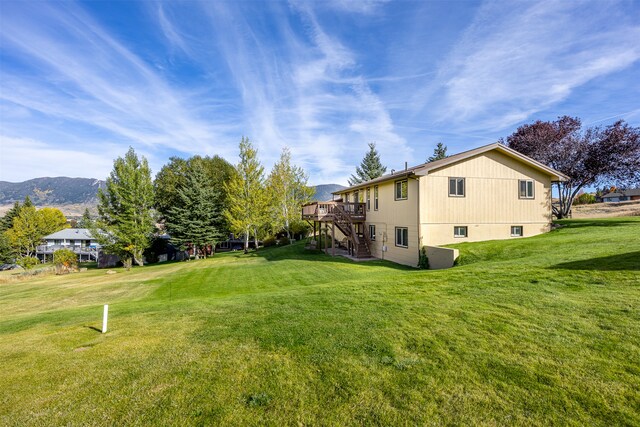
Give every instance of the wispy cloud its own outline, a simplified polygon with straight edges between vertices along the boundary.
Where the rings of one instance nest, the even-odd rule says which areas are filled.
[[[518,2],[506,9],[504,2],[488,2],[483,6],[459,43],[441,68],[437,79],[430,89],[433,94],[441,93],[443,102],[438,115],[438,120],[468,124],[470,128],[503,129],[522,121],[570,96],[575,89],[595,78],[626,68],[640,59],[640,26],[636,20],[616,14],[616,4],[612,2],[572,2],[546,1],[542,2]],[[606,25],[613,17],[617,24],[604,31],[593,31]]]
[[[100,128],[117,138],[143,145],[172,147],[180,151],[208,153],[212,151],[211,143],[219,134],[225,134],[234,126],[223,124],[215,125],[199,117],[199,103],[192,93],[170,86],[156,70],[106,32],[103,28],[81,9],[72,4],[65,4],[64,11],[50,3],[44,3],[29,11],[29,18],[19,13],[3,20],[2,40],[4,45],[39,63],[39,76],[25,79],[19,70],[3,70],[2,81],[4,88],[1,98],[15,105],[58,119]]]
[[[46,2],[42,3],[4,2],[0,19],[0,114],[1,162],[0,179],[58,173],[72,152],[100,179],[110,167],[113,158],[124,153],[129,145],[148,157],[155,171],[172,155],[218,154],[236,163],[238,140],[244,135],[252,138],[267,169],[277,160],[284,145],[290,147],[294,161],[310,173],[312,183],[345,182],[371,142],[376,142],[386,166],[397,169],[407,161],[422,162],[438,140],[456,152],[502,137],[516,125],[537,116],[589,112],[588,120],[596,122],[618,116],[637,120],[638,70],[640,29],[630,10],[637,11],[637,5],[613,2],[516,2],[456,3],[456,8],[440,2],[333,1],[319,2],[244,2],[203,0],[185,3],[127,2],[106,8],[103,3]],[[606,87],[593,85],[607,76],[622,74],[629,73],[621,83],[608,79]]]

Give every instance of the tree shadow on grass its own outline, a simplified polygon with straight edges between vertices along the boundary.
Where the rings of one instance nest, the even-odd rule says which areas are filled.
[[[246,254],[240,253],[233,255],[237,258],[262,258],[271,262],[289,260],[318,261],[328,263],[358,265],[370,265],[383,266],[389,268],[401,270],[415,270],[417,269],[383,260],[379,260],[361,261],[357,262],[341,256],[333,256],[325,254],[324,251],[316,249],[315,250],[305,249],[304,244],[301,242],[289,246],[262,248],[257,251],[253,251]]]
[[[550,268],[555,269],[578,270],[614,271],[640,271],[640,251],[632,252],[596,258],[561,263],[551,266]]]
[[[634,224],[640,226],[640,218],[637,220],[627,218],[625,219],[597,218],[599,219],[580,219],[558,220],[554,221],[555,223],[567,228],[596,227],[612,227],[629,225]]]

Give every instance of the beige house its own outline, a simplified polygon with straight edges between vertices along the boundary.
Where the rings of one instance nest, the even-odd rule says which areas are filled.
[[[449,267],[456,255],[453,251],[438,248],[442,245],[464,242],[527,237],[549,231],[552,219],[551,206],[551,182],[566,180],[566,176],[502,144],[495,143],[432,162],[408,168],[344,189],[334,195],[335,201],[307,205],[303,207],[303,219],[313,222],[315,232],[317,224],[337,240],[344,240],[351,253],[357,257],[371,256],[417,267],[421,248],[426,246],[431,268]]]

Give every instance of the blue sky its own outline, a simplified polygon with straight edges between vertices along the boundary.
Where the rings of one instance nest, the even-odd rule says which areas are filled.
[[[0,4],[0,180],[18,181],[41,176],[107,177],[115,157],[123,155],[130,145],[147,157],[155,173],[172,156],[219,155],[236,164],[238,140],[245,134],[254,143],[267,170],[276,161],[283,146],[290,147],[294,162],[309,172],[311,184],[345,183],[371,142],[375,142],[388,169],[424,162],[439,141],[453,153],[490,143],[513,132],[519,125],[538,119],[549,120],[565,114],[581,117],[586,125],[606,125],[621,117],[637,127],[640,119],[640,1],[463,2],[355,1],[279,2],[275,1],[101,2],[39,2],[3,0]]]

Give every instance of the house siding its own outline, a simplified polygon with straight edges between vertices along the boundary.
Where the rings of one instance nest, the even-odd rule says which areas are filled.
[[[374,210],[373,195],[373,186],[369,186],[371,190],[371,208],[366,213],[365,232],[368,232],[368,225],[376,225],[376,240],[372,242],[371,252],[372,256],[405,265],[417,267],[418,261],[418,256],[420,244],[418,221],[418,210],[419,188],[418,181],[414,178],[408,178],[408,197],[404,200],[395,200],[395,179],[377,184],[379,205],[378,210]],[[408,247],[395,246],[395,227],[406,227],[408,231]],[[359,194],[366,194],[366,186]],[[383,246],[387,245],[387,251],[383,253]],[[351,200],[353,200],[353,191],[351,191]],[[339,193],[343,196],[347,193]]]
[[[420,234],[422,244],[432,246],[474,241],[515,238],[511,236],[511,225],[523,225],[524,237],[540,234],[549,230],[551,221],[551,177],[520,161],[496,151],[490,151],[429,173],[420,179],[421,206],[420,213]],[[450,197],[448,191],[448,177],[465,177],[465,197]],[[534,199],[519,199],[519,180],[534,180]],[[454,226],[468,226],[468,238],[454,238]]]

